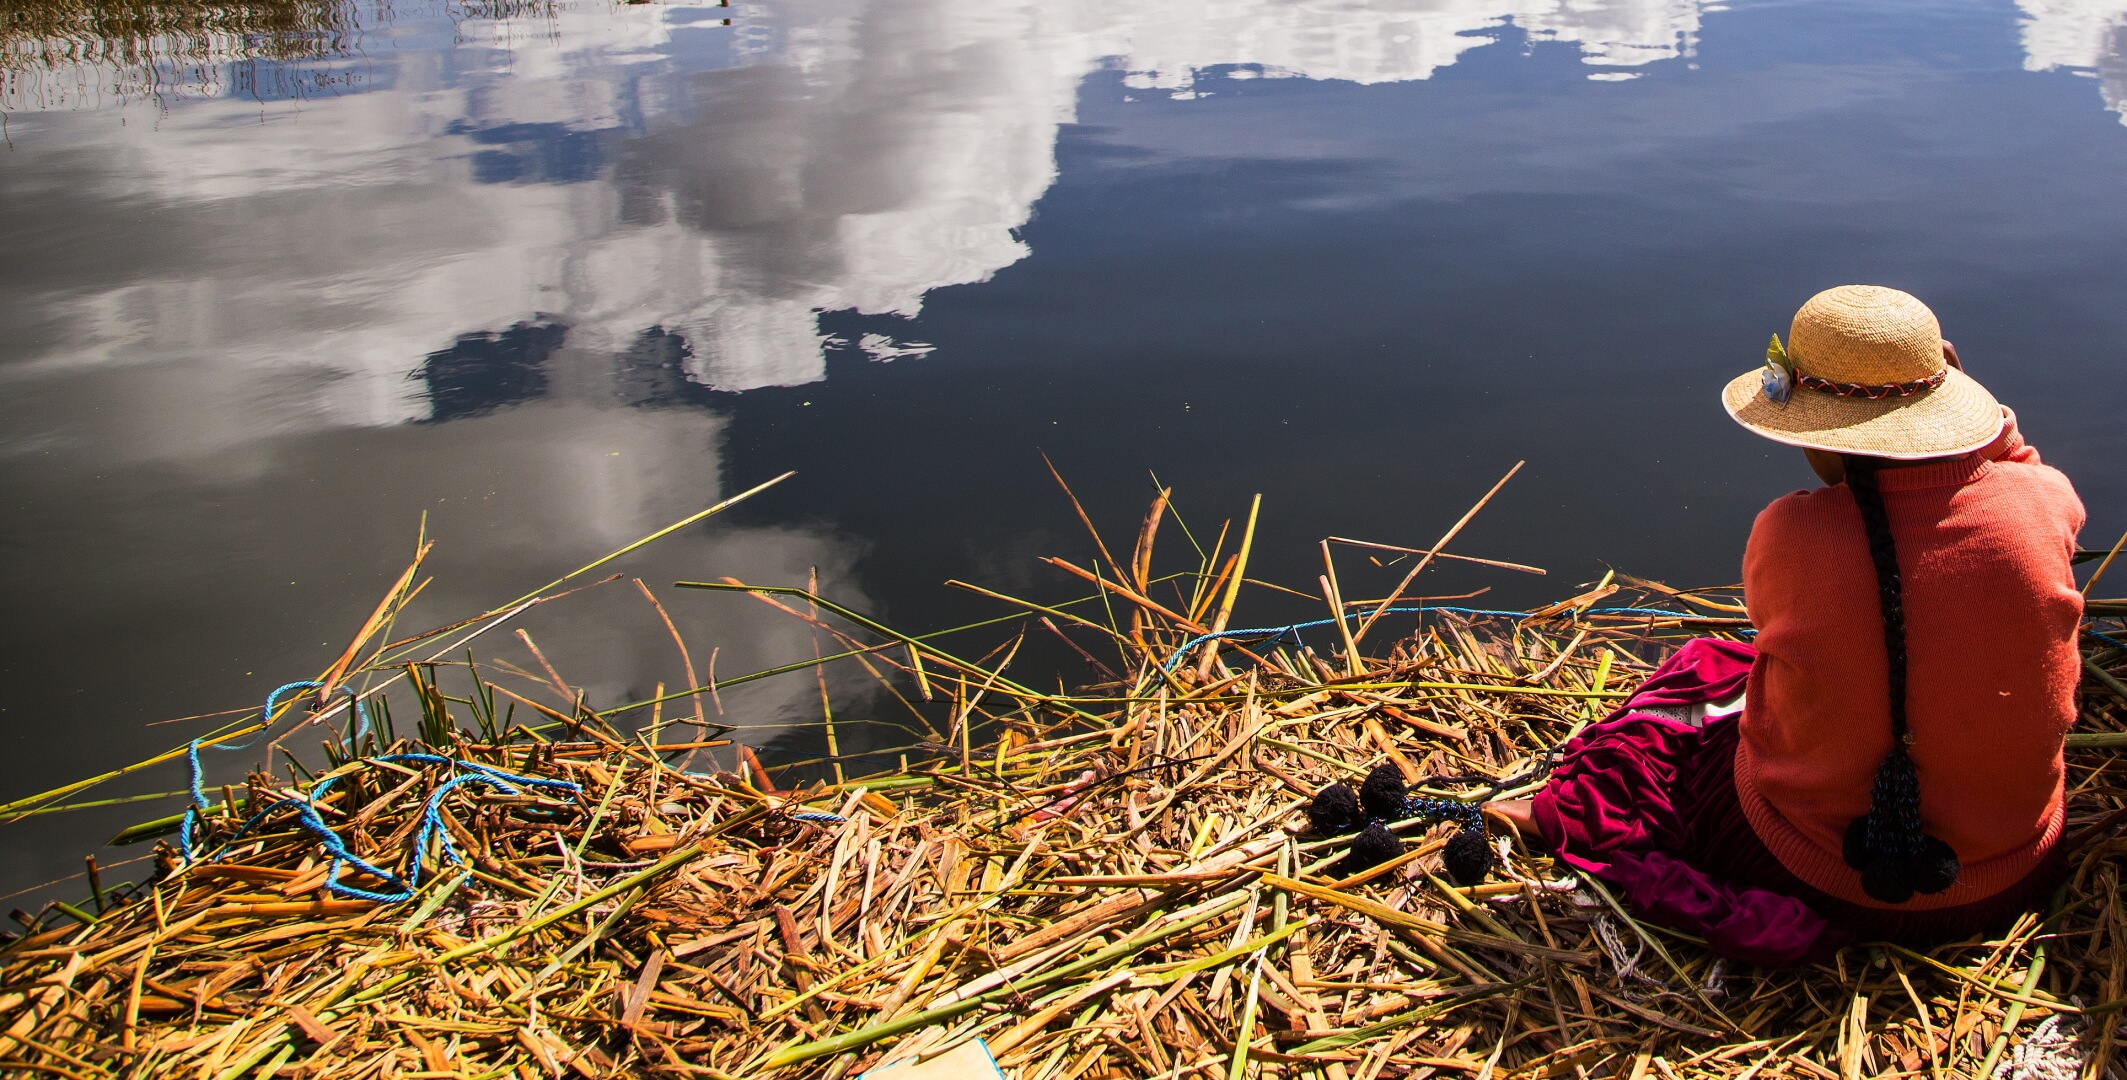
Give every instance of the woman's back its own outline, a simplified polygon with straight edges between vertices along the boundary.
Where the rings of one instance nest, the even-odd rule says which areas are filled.
[[[1909,900],[1906,908],[1948,907],[1992,895],[2032,871],[2058,834],[2061,817],[2061,738],[2074,719],[2078,664],[2074,641],[2082,604],[2069,565],[2084,511],[2067,479],[2022,443],[2012,417],[1995,443],[1973,454],[1878,472],[1901,572],[1908,662],[1907,705],[1925,829],[1954,847],[1964,867],[1951,889]],[[1738,796],[1752,826],[1783,865],[1808,884],[1851,903],[1872,904],[1841,854],[1846,830],[1869,806],[1872,781],[1892,742],[1878,579],[1852,492],[1844,484],[1785,496],[1759,515],[1745,557],[1746,600],[1760,632],[1735,768]]]

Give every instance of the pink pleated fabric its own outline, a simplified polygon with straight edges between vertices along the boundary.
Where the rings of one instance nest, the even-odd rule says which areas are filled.
[[[1853,905],[1807,886],[1781,865],[1754,831],[1735,794],[1734,765],[1739,726],[1732,715],[1699,725],[1644,709],[1729,700],[1744,690],[1756,653],[1748,644],[1702,638],[1689,643],[1656,670],[1623,706],[1564,746],[1550,782],[1534,799],[1534,816],[1544,838],[1563,862],[1606,883],[1643,918],[1705,939],[1716,952],[1734,960],[1773,965],[1801,962],[1855,940],[1942,941],[1994,929],[2040,900],[2059,878],[2058,851],[2029,876],[1997,895],[1954,907],[1915,911]]]

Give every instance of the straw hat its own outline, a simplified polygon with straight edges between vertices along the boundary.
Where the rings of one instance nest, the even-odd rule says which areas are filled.
[[[2000,405],[1979,383],[1945,363],[1938,320],[1924,304],[1906,292],[1881,286],[1845,285],[1817,293],[1795,314],[1785,349],[1775,336],[1766,367],[1735,378],[1723,390],[1723,404],[1734,420],[1762,436],[1787,444],[1841,453],[1907,460],[1962,454],[1988,445],[2005,423]]]

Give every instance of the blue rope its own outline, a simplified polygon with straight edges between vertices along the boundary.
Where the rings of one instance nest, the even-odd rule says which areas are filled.
[[[840,815],[822,812],[795,812],[787,815],[790,819],[806,822],[821,824],[839,824],[847,822],[849,819]]]
[[[411,866],[405,879],[352,853],[318,811],[315,800],[343,778],[337,775],[315,785],[307,794],[281,799],[250,816],[231,837],[205,858],[227,850],[269,817],[282,810],[293,811],[298,825],[305,829],[333,860],[324,887],[334,895],[386,903],[402,902],[415,896],[421,882],[422,860],[433,839],[440,839],[446,855],[454,865],[465,866],[465,860],[442,821],[441,804],[450,791],[467,784],[480,784],[506,795],[522,795],[526,787],[579,795],[582,789],[576,783],[515,774],[476,763],[427,753],[401,753],[363,759],[368,763],[446,765],[465,770],[437,787],[424,805],[422,825],[413,838]],[[343,882],[340,876],[347,865],[384,882],[392,891],[369,890]]]
[[[1327,618],[1273,627],[1224,631],[1200,635],[1189,640],[1176,651],[1163,666],[1163,671],[1171,674],[1182,657],[1200,645],[1210,641],[1233,638],[1269,638],[1273,644],[1289,638],[1298,644],[1298,630],[1336,625],[1339,619]],[[1382,614],[1444,612],[1476,617],[1494,617],[1516,619],[1528,619],[1536,616],[1531,612],[1442,606],[1392,607]],[[1632,615],[1669,618],[1692,617],[1691,613],[1649,608],[1627,607],[1599,607],[1590,609],[1582,614]],[[1346,619],[1357,618],[1347,614]]]
[[[195,738],[188,746],[191,803],[180,824],[180,846],[189,856],[193,848],[193,833],[197,819],[208,808],[203,786],[203,768],[198,755],[203,741]],[[280,685],[268,694],[262,709],[260,729],[249,739],[239,743],[219,743],[214,745],[221,750],[242,750],[252,745],[272,727],[275,711],[283,697],[297,691],[322,687],[323,682],[315,680],[301,680]],[[352,699],[352,707],[359,718],[365,714],[360,701],[351,687],[343,687]],[[366,729],[366,717],[360,721],[362,728]]]
[[[472,762],[426,753],[392,754],[363,759],[367,763],[445,765],[464,771],[439,785],[424,805],[422,824],[412,841],[411,867],[405,879],[353,853],[320,814],[315,801],[343,777],[335,775],[313,786],[305,795],[283,798],[253,813],[229,838],[205,856],[197,855],[193,833],[198,816],[207,809],[199,753],[201,740],[194,739],[189,747],[191,805],[180,825],[180,844],[188,860],[209,859],[229,849],[268,818],[282,811],[293,812],[296,821],[333,860],[323,887],[335,896],[389,903],[403,902],[415,896],[421,881],[422,861],[432,841],[440,837],[444,851],[454,865],[465,866],[465,860],[442,821],[442,801],[451,791],[466,784],[480,784],[506,795],[522,795],[527,788],[581,795],[581,786],[571,782],[521,775]],[[323,685],[314,681],[285,684],[268,695],[264,712],[265,726],[270,726],[279,698],[292,691]],[[340,880],[348,865],[385,883],[388,891],[365,889]],[[357,740],[367,727],[365,711],[358,696],[352,703],[357,720]]]
[[[218,744],[220,749],[235,750],[247,748],[261,738],[272,725],[274,713],[283,697],[297,691],[322,687],[324,683],[314,680],[303,680],[282,685],[269,693],[262,710],[260,731],[254,734],[252,738],[241,743]],[[352,687],[342,687],[352,696]]]
[[[190,802],[180,823],[179,836],[180,848],[190,858],[193,847],[193,830],[196,819],[207,802],[202,787],[203,770],[198,753],[201,740],[193,739],[188,748],[188,756],[190,767]]]

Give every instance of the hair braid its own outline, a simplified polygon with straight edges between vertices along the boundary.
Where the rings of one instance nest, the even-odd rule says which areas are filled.
[[[1847,455],[1845,462],[1847,483],[1859,509],[1877,579],[1887,659],[1891,747],[1876,771],[1868,812],[1853,822],[1846,837],[1845,860],[1861,873],[1864,892],[1885,903],[1903,903],[1915,892],[1939,893],[1957,878],[1960,864],[1947,843],[1925,833],[1920,810],[1920,785],[1909,749],[1912,739],[1907,716],[1908,657],[1901,571],[1882,493],[1877,483],[1878,460]]]

